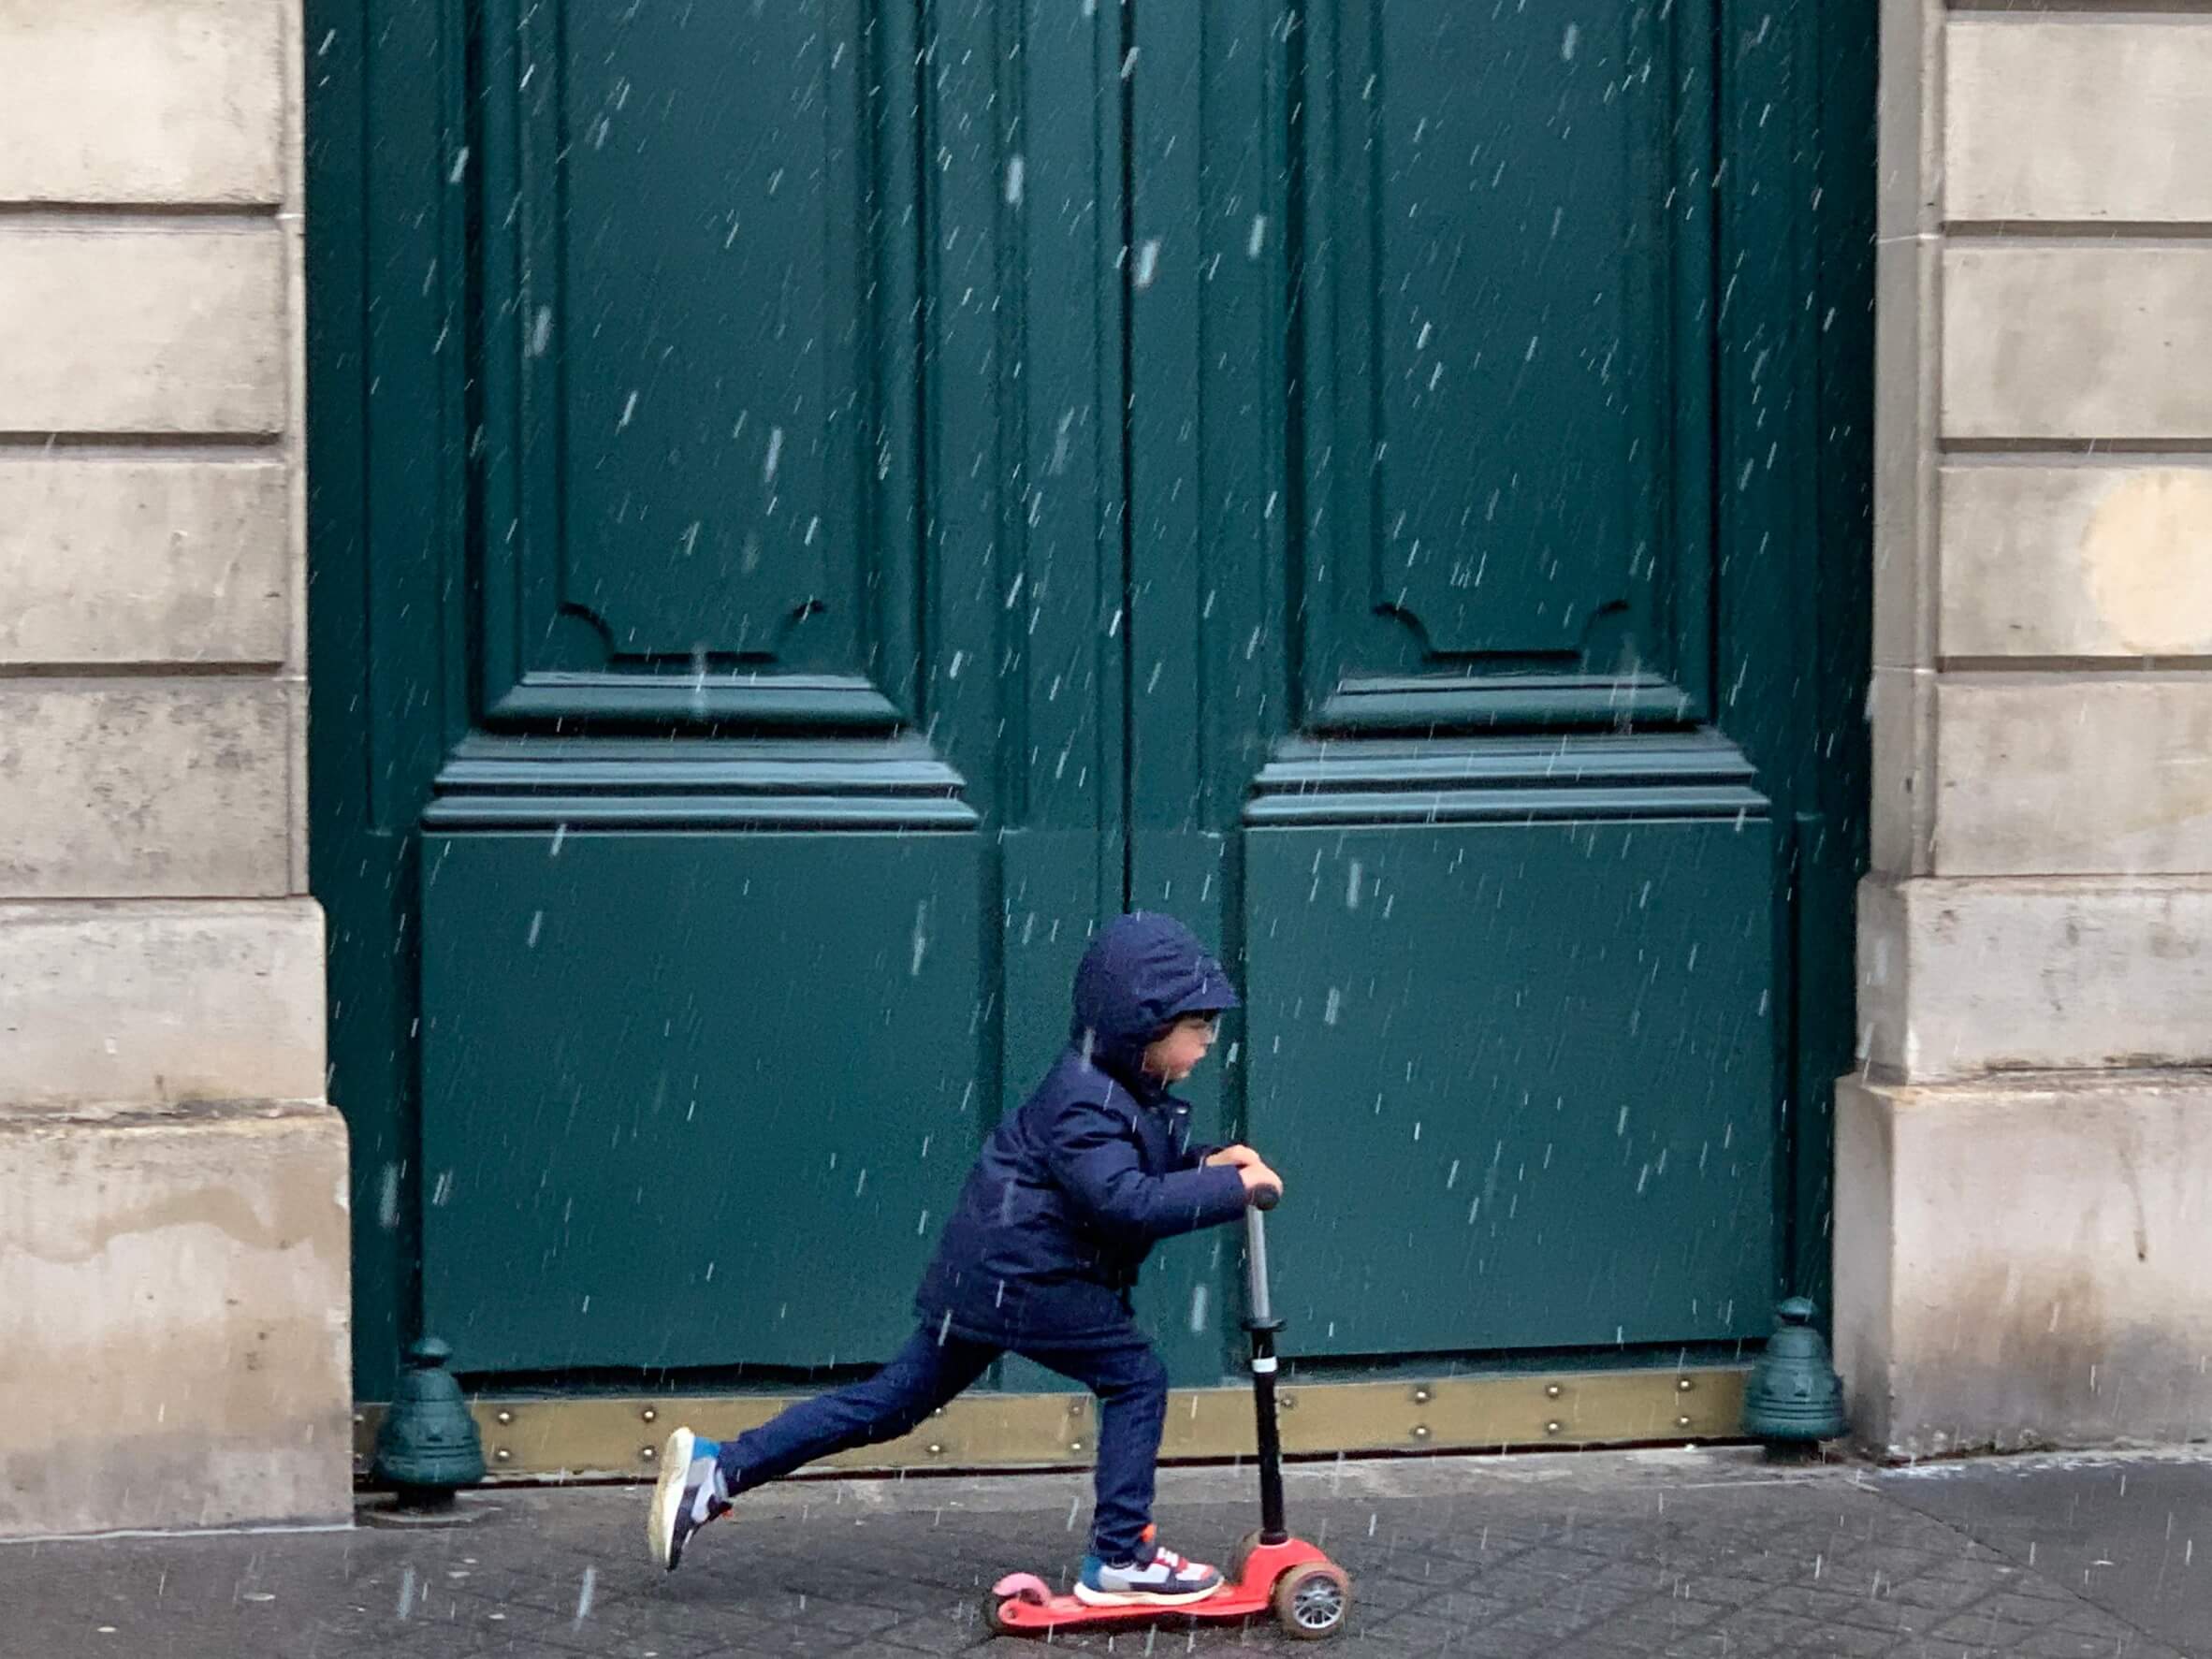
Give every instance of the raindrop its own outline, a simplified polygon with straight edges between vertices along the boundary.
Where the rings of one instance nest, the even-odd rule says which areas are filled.
[[[532,949],[539,942],[545,913],[542,909],[534,912],[528,933],[527,945]]]
[[[1566,25],[1563,36],[1561,47],[1561,59],[1565,62],[1573,62],[1579,46],[1579,25],[1571,22]]]
[[[1010,207],[1020,208],[1023,203],[1025,188],[1026,164],[1023,155],[1016,153],[1008,159],[1005,176],[1005,201]]]
[[[1159,238],[1146,240],[1140,247],[1133,279],[1135,287],[1141,290],[1149,288],[1156,277],[1161,244]]]
[[[1265,213],[1256,214],[1252,220],[1247,241],[1247,258],[1259,259],[1264,250],[1268,226],[1268,218]]]
[[[772,428],[764,467],[764,483],[772,485],[776,477],[784,439],[783,429],[779,426]]]
[[[631,423],[639,400],[639,392],[633,389],[628,395],[621,414],[618,422],[618,430],[624,429]]]
[[[596,1568],[589,1565],[584,1569],[580,1583],[578,1600],[573,1622],[574,1627],[580,1627],[591,1610],[596,1587]]]

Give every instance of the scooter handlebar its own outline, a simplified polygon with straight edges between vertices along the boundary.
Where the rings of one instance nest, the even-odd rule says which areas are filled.
[[[1246,1253],[1247,1328],[1255,1331],[1274,1328],[1269,1282],[1267,1243],[1263,1213],[1281,1201],[1281,1188],[1272,1184],[1253,1188],[1244,1215]]]

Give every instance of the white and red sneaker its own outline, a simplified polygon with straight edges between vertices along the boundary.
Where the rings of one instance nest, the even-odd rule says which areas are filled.
[[[1204,1600],[1223,1588],[1224,1578],[1216,1568],[1188,1560],[1157,1543],[1155,1529],[1147,1528],[1136,1558],[1128,1563],[1106,1563],[1095,1555],[1087,1556],[1073,1590],[1074,1597],[1086,1605],[1099,1607],[1142,1605],[1171,1607]]]

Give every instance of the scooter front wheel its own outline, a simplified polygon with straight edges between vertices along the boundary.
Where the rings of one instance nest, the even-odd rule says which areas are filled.
[[[1287,1633],[1297,1639],[1320,1640],[1335,1635],[1346,1623],[1352,1601],[1348,1577],[1333,1564],[1310,1563],[1291,1569],[1278,1580],[1272,1597],[1273,1610]]]

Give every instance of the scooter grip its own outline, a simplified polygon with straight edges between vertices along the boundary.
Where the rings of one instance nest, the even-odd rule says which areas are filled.
[[[1281,1201],[1283,1188],[1273,1185],[1262,1185],[1252,1189],[1249,1201],[1252,1208],[1264,1212],[1273,1210]]]

